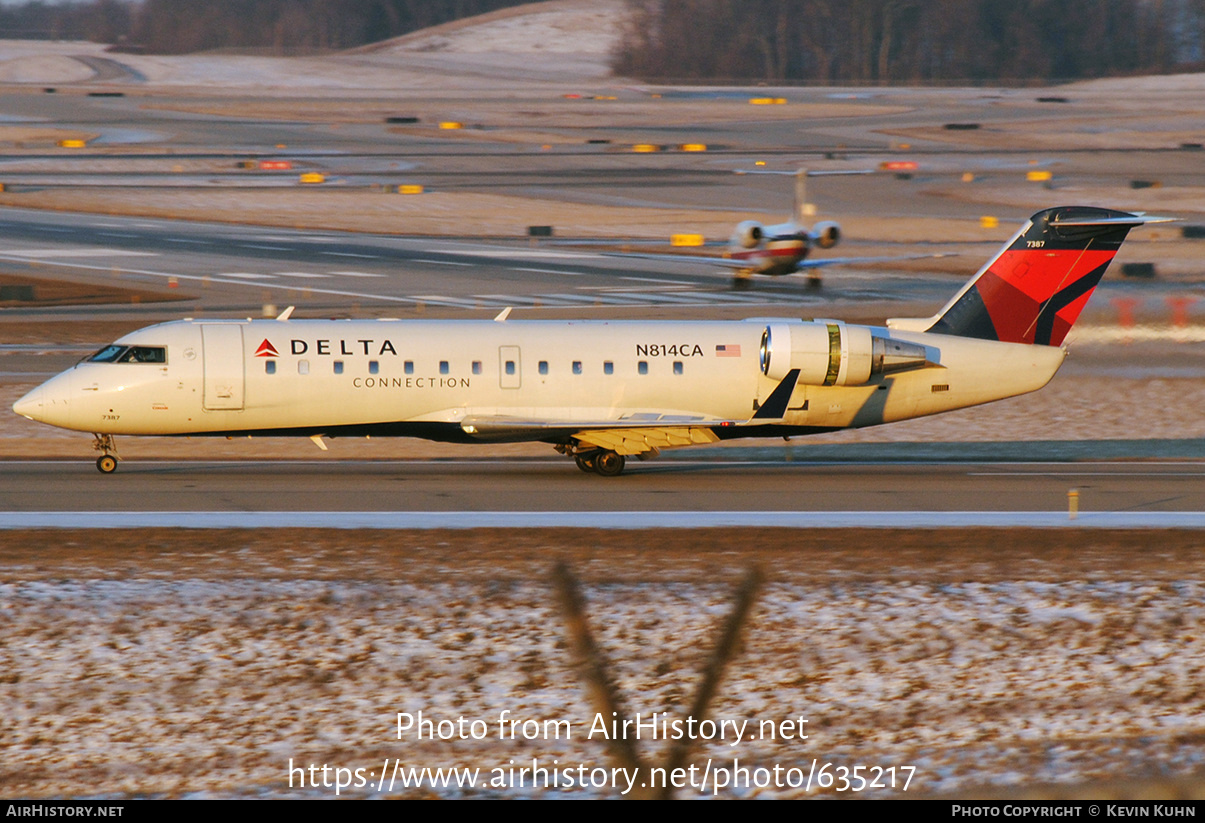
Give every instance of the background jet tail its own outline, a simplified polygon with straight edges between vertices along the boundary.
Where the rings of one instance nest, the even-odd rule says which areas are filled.
[[[805,225],[807,206],[807,178],[810,174],[806,168],[799,168],[795,174],[795,182],[793,212],[791,219],[801,225]]]
[[[935,333],[1007,342],[1060,346],[1131,229],[1148,222],[1164,222],[1173,218],[1149,217],[1094,207],[1059,207],[1038,212],[947,305],[926,330]]]

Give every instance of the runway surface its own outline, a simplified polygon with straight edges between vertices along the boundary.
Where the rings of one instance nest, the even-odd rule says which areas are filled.
[[[841,463],[676,459],[634,465],[618,479],[582,474],[569,460],[485,459],[479,462],[441,460],[387,461],[126,462],[112,475],[100,476],[90,462],[7,461],[0,482],[0,496],[5,514],[39,512],[161,513],[166,512],[301,513],[311,525],[325,513],[566,513],[554,524],[571,525],[591,515],[594,523],[606,522],[607,512],[621,518],[632,512],[665,513],[796,512],[827,516],[837,512],[1047,512],[1067,514],[1069,491],[1074,490],[1082,513],[1205,512],[1205,461],[1164,461],[1079,463]],[[283,516],[272,526],[300,523]]]

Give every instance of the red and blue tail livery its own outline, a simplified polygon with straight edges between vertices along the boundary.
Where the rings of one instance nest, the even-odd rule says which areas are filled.
[[[1072,206],[1048,209],[1037,213],[973,279],[947,305],[927,332],[1005,342],[1060,346],[1131,229],[1145,223],[1169,220],[1100,208]]]

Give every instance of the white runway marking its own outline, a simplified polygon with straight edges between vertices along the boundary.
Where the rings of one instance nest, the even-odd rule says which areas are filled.
[[[459,307],[478,308],[482,306],[482,301],[474,299],[455,298],[439,295],[418,295],[407,298],[412,301]]]
[[[554,274],[572,276],[584,276],[584,273],[559,270],[555,270],[539,268],[515,267],[512,270],[545,274]]]
[[[443,265],[463,266],[466,267],[473,264],[463,262],[439,260],[432,259],[416,258],[410,262],[417,263]]]
[[[348,253],[332,251],[321,251],[320,254],[331,256],[368,259],[379,259],[378,255],[363,254],[357,253]]]
[[[666,279],[632,276],[619,276],[619,279],[630,281],[665,284],[669,284],[677,286],[681,286],[684,284],[679,280],[670,280]]]
[[[34,259],[69,258],[111,256],[122,256],[145,257],[157,256],[157,253],[126,250],[103,247],[94,247],[92,248],[70,249],[4,250],[0,250],[0,256]]]
[[[327,274],[301,272],[277,272],[275,276],[284,277],[310,279],[327,279],[331,276]]]
[[[603,255],[595,254],[533,250],[487,250],[464,249],[455,251],[447,250],[432,250],[432,253],[456,254],[464,256],[476,256],[503,259],[527,259],[531,258],[554,259],[601,259]]]
[[[340,276],[364,278],[383,278],[388,275],[353,271],[342,271],[333,271],[329,274]]]
[[[226,272],[216,274],[216,276],[250,280],[269,279],[276,279],[276,275],[269,274],[255,273]]]

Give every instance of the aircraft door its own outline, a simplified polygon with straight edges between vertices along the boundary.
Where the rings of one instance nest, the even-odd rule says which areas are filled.
[[[499,351],[500,381],[500,387],[504,389],[518,389],[521,385],[521,369],[520,348],[516,346],[500,346]]]
[[[244,409],[245,357],[242,326],[234,324],[202,324],[203,378],[203,409],[208,410],[240,410]]]

